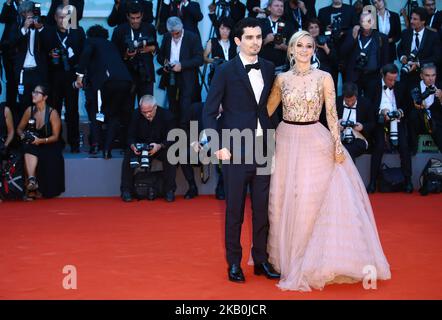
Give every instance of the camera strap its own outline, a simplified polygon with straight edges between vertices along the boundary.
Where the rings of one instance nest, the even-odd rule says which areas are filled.
[[[358,36],[358,43],[361,50],[361,51],[365,51],[370,44],[372,40],[372,36],[370,39],[363,47],[361,40],[360,39],[360,33]]]
[[[278,21],[275,21],[275,22],[271,19],[270,15],[268,18],[270,22],[270,24],[272,31],[273,34],[277,34],[278,30],[277,31],[278,27]]]
[[[135,39],[135,35],[133,30],[131,27],[131,40],[134,41]],[[138,38],[141,38],[142,36],[141,30],[138,36]]]
[[[70,29],[67,29],[67,33],[66,37],[62,40],[60,36],[58,31],[56,31],[57,36],[62,46],[66,49],[67,49],[66,42],[68,38],[70,31]]]

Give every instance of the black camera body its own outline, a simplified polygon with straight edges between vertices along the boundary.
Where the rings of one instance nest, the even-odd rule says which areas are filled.
[[[141,153],[139,156],[135,156],[130,159],[130,167],[134,169],[137,168],[148,170],[150,169],[151,163],[149,153],[153,148],[154,147],[150,144],[144,143],[134,143],[135,147],[137,151]]]
[[[33,11],[32,9],[33,15],[33,19],[34,23],[42,24],[41,15],[41,4],[37,2],[34,2]]]
[[[359,55],[356,59],[356,64],[355,66],[356,70],[357,70],[361,71],[365,69],[368,63],[368,58],[366,53],[367,52],[361,51]]]
[[[35,118],[31,118],[28,120],[28,124],[26,129],[24,132],[24,138],[21,140],[26,144],[32,144],[38,136],[36,132],[36,122]]]
[[[284,37],[283,32],[285,25],[285,23],[283,22],[277,22],[277,32],[274,36],[274,44],[279,45],[281,45],[284,41]]]
[[[352,130],[355,125],[355,123],[354,122],[350,120],[345,120],[347,121],[341,121],[340,125],[344,128],[344,129],[341,134],[341,139],[343,143],[348,144],[352,143],[354,141],[355,137]]]
[[[53,65],[57,66],[62,65],[65,72],[66,71],[67,72],[71,70],[70,64],[69,63],[68,52],[65,48],[61,46],[61,47],[53,49],[53,53],[51,61]]]
[[[155,41],[153,37],[145,36],[140,37],[136,39],[132,40],[132,36],[128,35],[125,42],[129,52],[132,53],[139,49],[143,48],[145,46],[150,46],[155,45]]]
[[[318,35],[316,41],[318,45],[322,46],[329,42],[331,39],[332,32],[330,31],[325,31],[323,35]]]
[[[410,63],[413,62],[418,62],[418,50],[416,49],[414,49],[407,58],[407,63],[403,65],[402,64],[401,70],[400,70],[402,74],[407,74],[411,72],[411,67]]]
[[[422,105],[423,101],[431,95],[436,93],[436,89],[437,90],[435,86],[430,86],[429,88],[428,86],[422,94],[420,88],[416,88],[412,89],[411,94],[413,101],[418,105]]]
[[[169,80],[168,85],[172,87],[176,86],[176,75],[173,69],[175,65],[171,63],[168,63],[164,65],[164,67],[167,71],[169,75]]]
[[[341,126],[345,128],[352,128],[356,125],[355,124],[353,121],[349,120],[345,121],[341,121]]]

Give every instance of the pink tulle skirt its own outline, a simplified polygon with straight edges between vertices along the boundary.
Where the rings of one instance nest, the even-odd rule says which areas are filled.
[[[345,150],[346,160],[341,165],[334,162],[334,146],[330,132],[320,123],[309,125],[292,125],[281,122],[276,131],[276,148],[274,168],[271,178],[269,206],[269,216],[270,226],[268,244],[269,260],[281,274],[281,279],[277,286],[284,290],[311,291],[311,288],[320,289],[331,283],[350,283],[362,281],[368,276],[372,279],[385,280],[391,278],[390,269],[381,246],[371,205],[362,180],[349,154]]]

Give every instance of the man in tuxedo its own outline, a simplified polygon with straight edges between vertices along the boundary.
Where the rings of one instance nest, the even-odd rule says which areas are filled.
[[[254,135],[252,146],[248,144],[242,138],[240,145],[230,141],[222,141],[222,147],[211,145],[218,159],[223,161],[222,169],[224,180],[226,203],[225,241],[229,280],[235,282],[244,282],[245,278],[241,268],[242,250],[240,242],[245,203],[248,186],[251,191],[253,230],[253,240],[252,255],[254,262],[254,272],[258,275],[263,274],[270,279],[276,279],[280,276],[269,262],[266,248],[269,224],[268,219],[268,203],[270,175],[260,172],[255,156],[252,163],[245,162],[250,147],[255,147],[261,138],[266,142],[267,130],[275,127],[268,115],[266,108],[267,99],[271,89],[274,77],[274,66],[269,62],[257,56],[262,44],[262,33],[259,21],[254,18],[245,18],[237,24],[234,39],[240,50],[239,55],[220,66],[213,79],[203,111],[203,122],[205,130],[209,129],[250,131]],[[216,123],[221,103],[223,110],[221,121]],[[239,164],[232,163],[232,158],[241,160]]]
[[[18,85],[18,93],[20,106],[14,115],[20,119],[25,109],[32,104],[32,98],[31,94],[37,84],[48,81],[48,65],[47,60],[48,56],[47,37],[47,30],[40,19],[34,20],[34,2],[30,1],[23,1],[19,7],[19,20],[11,27],[10,34],[10,47],[14,54],[14,73],[16,82]]]
[[[127,19],[128,9],[131,3],[138,3],[142,8],[143,16],[142,21],[151,24],[153,21],[153,6],[152,1],[142,0],[115,0],[115,2],[110,15],[107,20],[108,26],[113,27],[126,23]]]
[[[108,40],[108,31],[99,25],[94,25],[88,29],[87,36],[77,69],[77,77],[76,86],[79,88],[83,87],[83,80],[86,73],[94,93],[100,90],[104,109],[104,119],[107,123],[107,131],[104,143],[103,154],[104,159],[108,159],[112,158],[111,150],[114,139],[120,127],[120,121],[122,126],[121,139],[124,148],[126,144],[126,135],[128,126],[131,116],[131,111],[127,106],[127,96],[132,84],[132,80],[130,74],[120,56],[117,48],[113,43]]]
[[[74,6],[76,11],[76,24],[71,28],[76,29],[79,23],[83,16],[84,6],[84,0],[52,0],[50,8],[47,15],[46,23],[49,25],[53,25],[53,26],[57,25],[57,21],[54,18],[58,7],[61,5],[64,7],[70,5]]]
[[[161,35],[167,32],[167,28],[166,24],[169,17],[175,16],[180,18],[183,24],[185,30],[187,30],[197,34],[200,39],[201,39],[198,27],[198,23],[203,19],[203,14],[202,14],[200,6],[198,2],[189,0],[163,0],[163,4],[160,13],[160,24],[158,28],[158,31]]]
[[[422,3],[427,13],[427,26],[434,31],[438,32],[441,29],[442,25],[442,11],[438,11],[436,8],[436,1],[434,0],[423,0]]]
[[[72,85],[76,79],[75,69],[77,65],[83,48],[85,37],[83,29],[66,29],[63,22],[66,16],[63,10],[64,6],[60,5],[55,12],[56,27],[50,27],[49,25],[47,34],[50,59],[49,70],[49,80],[52,90],[50,98],[51,102],[50,105],[60,114],[64,103],[66,108],[65,119],[67,126],[67,141],[71,148],[71,153],[79,153],[79,123],[78,100],[79,90]]]
[[[1,55],[5,72],[6,86],[6,98],[7,104],[12,110],[16,110],[17,88],[17,82],[16,84],[13,64],[14,62],[13,49],[10,44],[10,35],[12,26],[18,22],[20,18],[18,12],[18,8],[22,1],[23,0],[7,0],[3,5],[0,15],[0,23],[4,23],[4,30],[0,42]]]
[[[289,0],[285,1],[284,8],[284,20],[291,23],[294,27],[296,32],[306,28],[308,20],[312,18],[316,18],[315,0],[308,0],[304,1],[296,0]]]
[[[166,88],[169,102],[169,109],[173,114],[176,125],[187,132],[190,130],[190,123],[192,111],[191,105],[194,94],[197,89],[198,77],[198,68],[204,63],[203,55],[203,51],[199,37],[194,33],[188,30],[184,30],[183,24],[180,18],[174,16],[167,19],[167,28],[169,32],[165,34],[157,57],[158,62],[163,66],[162,77],[160,83],[160,88]],[[182,171],[189,185],[189,188],[185,195],[185,199],[192,199],[198,195],[198,190],[195,182],[193,169],[190,164],[181,164]]]
[[[410,25],[411,23],[411,29],[404,30],[402,33],[400,42],[397,49],[399,61],[404,65],[408,64],[410,72],[402,73],[401,82],[405,81],[408,89],[410,89],[417,86],[420,80],[420,76],[419,67],[424,64],[428,63],[432,63],[439,65],[441,57],[441,45],[439,37],[437,33],[426,28],[427,14],[424,8],[418,7],[412,11]],[[414,53],[417,52],[417,61],[410,61],[410,53]]]
[[[409,123],[410,145],[412,154],[416,154],[418,145],[417,141],[419,134],[430,134],[441,152],[442,152],[442,93],[441,86],[435,82],[437,73],[435,64],[426,64],[421,69],[421,80],[418,86],[412,90],[411,96],[409,96],[410,104],[410,114],[408,122]]]
[[[291,36],[295,33],[295,29],[293,25],[283,19],[284,11],[284,4],[283,0],[269,0],[268,8],[270,15],[266,18],[259,19],[261,23],[263,39],[263,46],[259,56],[274,63],[276,72],[277,73],[284,71],[287,65],[287,46]]]
[[[129,107],[133,109],[136,95],[138,99],[147,94],[152,95],[155,78],[155,72],[153,62],[154,54],[157,50],[158,46],[156,39],[156,31],[152,24],[142,22],[143,14],[141,5],[137,3],[131,3],[128,8],[127,22],[116,27],[112,36],[112,41],[118,48],[121,56],[133,78],[133,86],[130,92]]]
[[[358,88],[356,84],[349,82],[343,85],[342,91],[343,95],[337,98],[337,111],[343,144],[352,157],[353,161],[358,157],[367,151],[372,132],[375,126],[375,122],[373,108],[371,102],[366,98],[358,96]],[[352,122],[353,126],[343,126],[346,125],[350,125]]]
[[[215,2],[209,5],[209,17],[216,31],[219,27],[219,20],[223,18],[231,18],[235,25],[239,21],[245,17],[245,13],[246,9],[245,5],[239,0],[223,0]]]
[[[370,181],[366,191],[373,194],[376,190],[376,184],[384,151],[386,140],[388,139],[392,145],[396,144],[399,152],[402,172],[405,177],[405,192],[412,193],[413,187],[411,180],[412,171],[411,162],[411,155],[408,144],[407,121],[408,110],[404,97],[405,92],[403,86],[397,82],[398,72],[396,65],[392,64],[387,64],[382,69],[382,79],[375,84],[375,94],[373,98],[372,103],[376,110],[375,114],[378,120],[374,129],[374,146],[371,160]],[[399,119],[391,119],[389,115],[396,110],[399,114]]]

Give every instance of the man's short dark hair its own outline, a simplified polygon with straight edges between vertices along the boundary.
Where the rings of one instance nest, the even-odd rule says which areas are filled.
[[[432,69],[437,71],[437,67],[434,63],[430,62],[426,63],[421,66],[421,72],[422,74],[424,70],[428,69]]]
[[[141,2],[135,1],[131,1],[127,3],[127,15],[132,14],[143,13],[143,9],[140,3]]]
[[[428,15],[426,9],[422,7],[416,7],[418,8],[414,8],[411,13],[411,14],[415,13],[414,14],[418,15],[421,21],[427,21],[427,19]]]
[[[381,70],[382,75],[385,76],[386,76],[387,73],[396,74],[400,71],[398,70],[397,66],[393,63],[389,63],[391,64],[384,65]]]
[[[106,29],[100,25],[97,24],[92,26],[86,32],[87,37],[91,37],[108,39],[109,35],[107,29]]]
[[[240,39],[241,41],[242,36],[244,33],[244,29],[250,27],[250,28],[261,27],[261,25],[258,19],[250,17],[246,17],[248,18],[241,19],[236,25],[235,29],[234,36]]]
[[[351,82],[347,82],[343,84],[342,89],[342,93],[345,98],[350,98],[356,96],[358,96],[358,87],[355,83]]]

